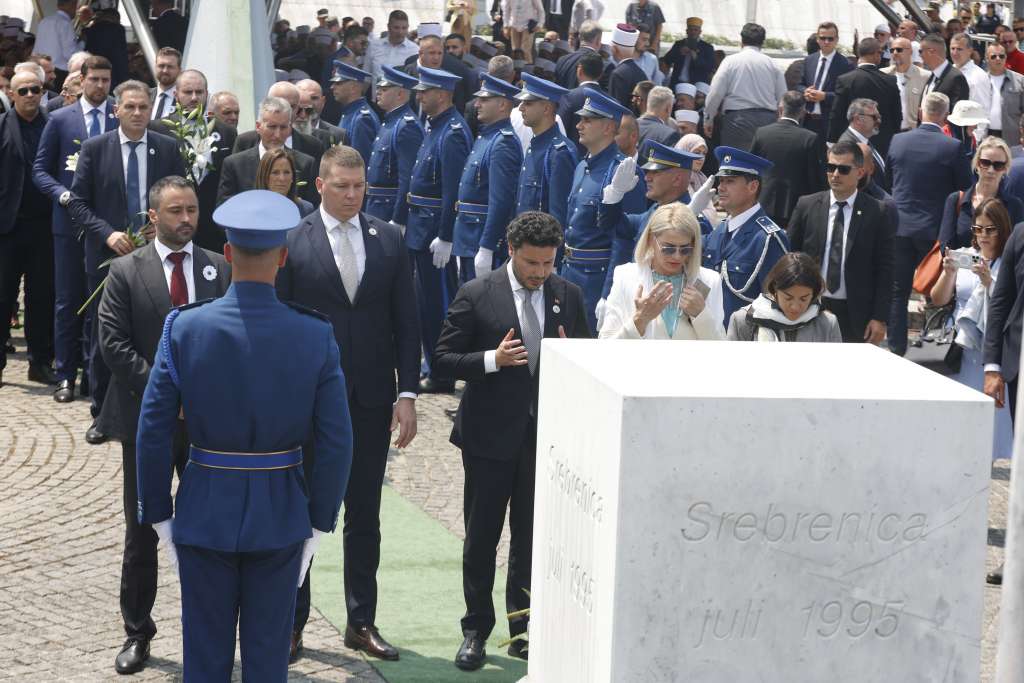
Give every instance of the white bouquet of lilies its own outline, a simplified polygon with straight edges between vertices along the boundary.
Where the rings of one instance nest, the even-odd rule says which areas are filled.
[[[207,119],[202,104],[187,113],[182,110],[180,104],[176,104],[174,119],[162,119],[170,129],[172,134],[178,141],[189,181],[197,188],[209,171],[213,169],[213,156],[218,150],[216,144],[220,139],[220,135],[214,129],[214,121]]]

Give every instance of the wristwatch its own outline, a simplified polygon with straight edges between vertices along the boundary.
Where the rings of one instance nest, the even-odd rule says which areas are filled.
[[[70,191],[66,190],[59,196],[58,201],[62,207],[66,207],[70,199],[71,195]]]

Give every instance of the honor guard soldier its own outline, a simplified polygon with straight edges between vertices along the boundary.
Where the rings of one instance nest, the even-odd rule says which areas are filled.
[[[459,283],[464,283],[489,272],[495,267],[495,255],[507,250],[502,248],[507,226],[515,214],[515,196],[507,183],[518,176],[523,156],[522,149],[509,118],[520,89],[489,74],[482,74],[481,89],[474,94],[481,128],[462,173],[458,194],[454,232],[453,254],[459,258]]]
[[[409,93],[418,82],[416,78],[383,64],[381,78],[377,84],[376,97],[377,103],[385,114],[367,164],[366,214],[403,226],[407,223],[408,206],[406,197],[413,166],[424,136],[424,131],[409,103]]]
[[[417,101],[421,111],[427,118],[427,131],[413,167],[407,198],[409,208],[405,236],[416,275],[420,305],[419,309],[426,376],[419,389],[423,393],[449,393],[455,385],[451,379],[430,377],[434,350],[448,306],[457,288],[457,273],[451,258],[456,204],[460,179],[472,146],[472,142],[466,121],[453,105],[454,89],[461,78],[446,71],[421,66],[418,70]]]
[[[369,161],[380,124],[378,116],[372,109],[364,96],[372,78],[371,74],[345,62],[335,61],[330,83],[333,96],[342,106],[342,114],[337,126],[347,133],[350,145],[359,151],[365,162]]]
[[[720,146],[714,150],[720,167],[715,177],[720,205],[728,215],[709,236],[704,246],[703,266],[718,271],[722,277],[724,317],[723,323],[727,325],[732,313],[755,300],[761,293],[764,279],[781,256],[789,251],[789,242],[785,232],[771,220],[758,202],[758,196],[762,183],[762,174],[772,167],[772,162],[742,150],[726,146]]]
[[[352,452],[351,423],[337,345],[330,322],[320,313],[278,301],[274,286],[277,271],[287,256],[286,235],[301,220],[294,201],[264,189],[236,194],[214,212],[213,220],[227,230],[226,258],[232,265],[232,283],[223,297],[173,309],[167,317],[143,398],[137,437],[139,522],[153,525],[180,575],[184,656],[184,681],[230,681],[234,658],[236,627],[241,640],[242,676],[245,680],[284,681],[287,677],[290,638],[297,591],[323,533],[333,532],[349,476]],[[192,446],[173,504],[170,496],[172,439],[180,414],[187,422]],[[301,444],[312,436],[317,451],[312,476],[304,482]]]
[[[592,334],[596,334],[605,296],[610,291],[613,269],[613,247],[618,247],[614,236],[627,228],[618,226],[602,227],[601,204],[604,188],[609,185],[618,165],[626,158],[614,141],[622,116],[630,113],[625,107],[598,90],[587,87],[583,89],[587,96],[582,108],[575,113],[581,118],[578,124],[580,143],[589,153],[576,167],[567,208],[567,223],[565,231],[565,254],[561,276],[583,289],[587,317]],[[621,200],[622,213],[640,213],[647,209],[642,190],[634,186]]]
[[[515,211],[516,215],[529,211],[543,211],[555,217],[564,230],[566,223],[566,210],[574,172],[578,162],[575,144],[560,132],[556,120],[557,104],[569,91],[548,81],[523,72],[523,89],[515,98],[521,102],[519,106],[524,125],[532,130],[533,136],[525,153],[519,177]]]

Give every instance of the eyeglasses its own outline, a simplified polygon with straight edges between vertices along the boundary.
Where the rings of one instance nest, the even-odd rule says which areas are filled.
[[[994,236],[998,234],[999,229],[995,226],[983,226],[974,224],[971,228],[972,233],[976,235]]]
[[[834,42],[838,39],[836,37],[828,36],[817,36],[817,40],[823,42]]]
[[[999,40],[1000,44],[1005,45],[1012,45],[1016,44],[1017,40],[1011,37],[1011,39],[1007,40]]]
[[[838,171],[840,175],[846,176],[853,170],[853,166],[845,164],[826,163],[825,166],[827,174],[832,174]]]
[[[306,107],[299,107],[296,113],[302,113],[308,116],[312,115],[315,111],[315,108],[312,106],[308,106]]]
[[[664,245],[656,241],[659,249],[664,256],[670,257],[677,253],[682,257],[686,257],[692,254],[694,248],[692,244],[678,246],[676,245]]]
[[[870,118],[879,122],[883,119],[879,113],[871,114],[866,113],[862,113],[857,115]]]
[[[979,157],[977,164],[983,168],[992,168],[997,171],[1003,171],[1007,166],[1007,162],[1003,161],[996,161]]]
[[[906,48],[898,47],[892,47],[891,50],[893,53],[897,53],[898,54],[903,52],[907,49]]]
[[[30,93],[34,95],[39,95],[42,91],[42,86],[25,86],[17,89],[16,91],[19,96],[26,96]]]

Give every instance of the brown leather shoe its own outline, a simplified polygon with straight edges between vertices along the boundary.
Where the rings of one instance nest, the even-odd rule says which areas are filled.
[[[300,656],[303,650],[303,634],[301,630],[291,633],[289,664],[292,664],[296,662]]]
[[[399,652],[382,637],[375,626],[354,626],[348,625],[344,635],[344,642],[345,646],[352,649],[364,651],[367,655],[390,661],[395,661],[399,659]]]

